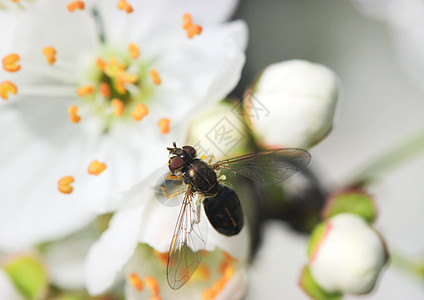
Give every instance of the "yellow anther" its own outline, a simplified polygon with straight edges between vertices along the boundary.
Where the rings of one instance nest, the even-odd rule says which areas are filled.
[[[0,97],[5,100],[7,100],[9,96],[9,94],[17,94],[18,89],[17,88],[12,82],[8,81],[4,81],[0,83]]]
[[[159,296],[155,295],[156,296],[152,296],[151,295],[150,300],[161,300],[163,299]]]
[[[78,123],[81,119],[81,117],[77,114],[78,110],[78,107],[74,105],[70,105],[72,106],[69,106],[68,110],[70,118],[70,121],[74,123]]]
[[[118,9],[120,10],[124,10],[128,13],[129,13],[133,12],[133,8],[130,4],[125,1],[127,0],[120,0],[118,3]]]
[[[155,278],[151,276],[148,276],[144,278],[145,285],[147,286],[150,291],[153,297],[154,296],[159,296],[159,292],[160,292],[159,286]]]
[[[182,24],[183,29],[187,29],[188,26],[192,24],[192,17],[190,13],[185,13],[183,16],[183,26]]]
[[[230,280],[233,276],[234,275],[236,270],[234,266],[232,265],[228,265],[225,269],[223,276],[224,279],[226,280]]]
[[[158,125],[162,134],[166,134],[170,132],[170,120],[167,118],[163,118],[158,121]]]
[[[144,286],[143,285],[142,281],[139,276],[135,273],[130,273],[128,276],[130,284],[139,292],[141,292]]]
[[[43,48],[42,52],[45,56],[48,63],[51,65],[56,61],[56,52],[55,48],[51,47],[52,46],[48,46],[44,48]]]
[[[163,265],[167,265],[168,261],[168,252],[161,252],[154,250],[153,251],[153,252],[155,255],[160,261]]]
[[[12,0],[12,2],[19,2],[21,0]]]
[[[96,61],[97,65],[101,71],[104,71],[106,67],[107,64],[106,63],[103,59],[99,58],[98,57]]]
[[[184,30],[186,30],[187,35],[190,39],[194,37],[196,35],[200,35],[202,31],[202,27],[200,25],[196,24],[194,24],[192,20],[192,16],[188,13],[187,13],[183,15],[183,22],[182,26]]]
[[[204,280],[208,280],[209,279],[211,274],[208,266],[204,264],[200,264],[197,269],[196,272],[200,278]]]
[[[15,53],[11,53],[13,54],[8,55],[2,59],[3,67],[3,69],[9,72],[15,72],[21,69],[21,65],[17,64],[20,59],[19,55]]]
[[[108,84],[104,82],[103,81],[100,85],[100,91],[105,98],[109,98],[111,96],[111,92],[110,88]]]
[[[135,121],[141,121],[149,112],[148,106],[143,103],[138,103],[135,108],[133,112],[132,111],[132,116]]]
[[[196,35],[200,35],[202,31],[202,27],[199,25],[194,24],[190,24],[186,29],[187,34],[188,38],[192,38]]]
[[[150,75],[154,84],[156,85],[160,85],[161,83],[161,79],[157,70],[153,69],[151,70],[150,71]]]
[[[206,288],[208,289],[203,290],[202,295],[202,300],[213,300],[215,297],[214,293],[210,288]]]
[[[71,12],[75,11],[77,9],[83,10],[85,7],[85,5],[83,1],[71,1],[73,2],[69,2],[67,6],[68,11]]]
[[[100,162],[96,160],[95,160],[91,162],[88,168],[88,173],[91,175],[96,175],[96,176],[102,173],[106,168],[107,167],[106,164]]]
[[[73,188],[70,184],[74,182],[74,178],[71,176],[63,176],[58,182],[58,190],[63,193],[65,194],[69,194],[72,193],[73,189]]]
[[[92,85],[86,85],[77,88],[77,94],[81,97],[83,97],[92,94],[94,91],[94,86]]]
[[[114,108],[114,115],[118,117],[122,115],[124,111],[124,106],[123,102],[119,99],[118,98],[114,98],[111,102],[111,103]]]
[[[128,47],[129,53],[130,53],[130,57],[133,59],[137,59],[139,57],[140,53],[139,48],[136,44],[132,43],[130,43]]]

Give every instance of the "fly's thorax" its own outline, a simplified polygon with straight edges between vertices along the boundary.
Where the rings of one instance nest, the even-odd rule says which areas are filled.
[[[208,164],[203,161],[199,159],[194,159],[183,171],[185,181],[193,186],[194,190],[202,192],[206,192],[212,188],[217,182],[217,177],[215,172],[210,168]]]

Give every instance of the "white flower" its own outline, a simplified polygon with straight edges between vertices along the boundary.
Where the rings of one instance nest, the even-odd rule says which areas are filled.
[[[349,294],[360,294],[367,293],[372,290],[381,271],[386,262],[388,257],[383,240],[377,232],[367,223],[360,217],[354,214],[345,213],[334,216],[327,221],[324,235],[317,245],[309,263],[311,273],[316,282],[324,289],[329,292],[339,292]]]
[[[4,271],[0,269],[0,299],[15,300],[21,300],[25,298],[19,294],[12,282],[8,276]]]
[[[147,245],[166,256],[170,247],[171,239],[179,213],[179,207],[167,207],[163,205],[154,197],[152,188],[160,176],[164,174],[163,170],[159,170],[148,178],[136,186],[123,198],[121,203],[114,203],[122,208],[117,211],[111,220],[109,227],[92,247],[87,256],[85,277],[88,291],[92,294],[100,294],[112,286],[118,275],[123,272],[127,281],[129,274],[136,273],[142,280],[146,276],[153,276],[165,293],[170,293],[171,289],[166,282],[166,267],[157,268],[158,260],[150,259],[153,255],[147,250]],[[245,282],[244,270],[249,254],[249,239],[247,223],[238,235],[231,237],[227,237],[216,232],[208,222],[202,208],[203,226],[208,226],[208,234],[205,251],[219,251],[212,257],[222,256],[223,250],[236,260],[236,275],[228,289],[235,289],[238,293],[243,294]],[[172,290],[174,297],[184,297],[189,290],[198,297],[202,290],[209,287],[213,278],[207,282],[199,285],[189,283],[196,280],[191,280],[178,291]],[[206,253],[205,264],[210,259]],[[136,250],[140,243],[145,245]],[[127,287],[127,290],[134,294],[133,290]],[[192,276],[196,277],[196,273]]]
[[[258,140],[267,148],[295,147],[308,148],[322,140],[331,130],[338,96],[338,81],[336,75],[325,66],[299,60],[292,60],[271,65],[266,68],[254,84],[251,93],[245,100],[247,113],[251,121],[254,133],[256,133]]]
[[[30,246],[39,242],[56,239],[81,228],[106,209],[105,203],[134,185],[167,159],[166,147],[173,141],[184,138],[187,117],[196,111],[213,104],[222,99],[237,84],[244,61],[247,31],[242,21],[220,24],[231,13],[236,1],[123,1],[123,9],[117,9],[117,1],[107,0],[85,3],[85,9],[69,9],[71,1],[57,0],[39,0],[15,17],[18,24],[11,33],[12,45],[4,55],[16,54],[20,57],[8,56],[3,66],[11,71],[19,65],[21,69],[15,72],[1,71],[0,76],[0,92],[14,91],[10,84],[1,85],[5,80],[17,87],[16,95],[8,92],[8,101],[0,100],[0,134],[6,142],[0,149],[1,180],[0,219],[0,248],[10,251]],[[191,25],[197,31],[197,23],[203,27],[202,32],[191,39],[187,37]],[[97,163],[92,173],[100,173],[103,162],[107,168],[97,176],[89,175],[87,169],[91,162]],[[5,27],[7,12],[0,11],[0,29]],[[183,15],[191,11],[192,17],[184,15],[187,31],[182,28]]]
[[[395,49],[399,55],[402,66],[410,77],[417,85],[419,88],[423,88],[424,68],[424,3],[420,0],[392,0],[388,1],[384,0],[373,1],[359,0],[351,0],[361,11],[370,16],[384,21],[388,26],[394,42]]]
[[[239,155],[242,148],[246,145],[247,141],[246,129],[241,117],[239,114],[241,105],[230,102],[221,102],[216,105],[198,114],[190,121],[187,139],[187,144],[195,147],[199,157],[204,155],[208,156],[212,155],[217,160],[234,156]]]

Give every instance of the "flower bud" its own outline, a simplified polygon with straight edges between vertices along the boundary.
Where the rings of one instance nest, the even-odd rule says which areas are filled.
[[[245,126],[239,113],[240,105],[236,103],[225,101],[211,107],[196,115],[190,122],[188,135],[187,144],[191,145],[196,149],[198,157],[212,155],[217,160],[238,155],[247,141],[247,137],[245,133]]]
[[[300,60],[290,60],[268,66],[254,83],[251,94],[245,98],[245,108],[259,142],[265,147],[299,147],[308,148],[318,143],[331,131],[338,95],[338,80],[336,74],[325,66]]]
[[[311,243],[315,242],[310,252],[309,270],[313,278],[318,285],[327,292],[331,293],[362,294],[370,292],[374,287],[377,279],[383,267],[388,259],[388,255],[384,242],[379,234],[362,218],[354,214],[346,213],[335,215],[324,224],[324,228],[321,228],[313,233],[311,239]]]

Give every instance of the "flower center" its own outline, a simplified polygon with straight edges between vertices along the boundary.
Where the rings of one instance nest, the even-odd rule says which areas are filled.
[[[160,74],[157,70],[150,68],[149,64],[139,59],[140,55],[140,50],[136,44],[131,43],[128,47],[128,51],[122,52],[114,50],[106,50],[98,57],[94,60],[93,65],[89,71],[85,83],[77,88],[77,93],[80,97],[85,108],[90,109],[90,114],[94,114],[102,120],[105,130],[109,128],[112,122],[117,119],[132,119],[136,121],[141,121],[149,112],[148,105],[154,91],[155,87],[161,84]]]

